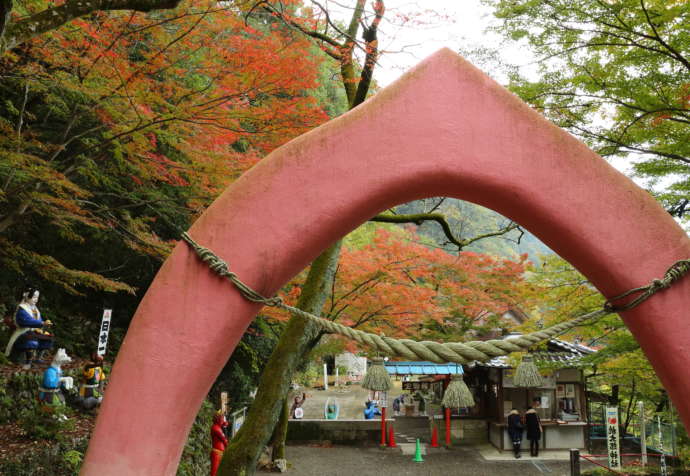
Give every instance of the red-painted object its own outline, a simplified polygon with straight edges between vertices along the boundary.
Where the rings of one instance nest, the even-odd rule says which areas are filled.
[[[220,411],[214,415],[213,423],[211,428],[212,448],[210,454],[211,467],[210,470],[210,475],[215,476],[221,461],[223,453],[226,448],[228,441],[223,430],[229,425],[224,415]]]
[[[451,429],[450,431],[451,425],[451,409],[449,408],[445,408],[445,443],[447,447],[451,447]]]
[[[565,131],[557,127],[449,49],[443,49],[355,109],[278,148],[232,184],[193,225],[189,232],[196,241],[216,252],[247,285],[270,297],[328,246],[382,210],[417,198],[448,195],[486,206],[521,224],[585,275],[608,298],[660,278],[673,262],[690,257],[690,238],[671,216],[648,194]],[[178,244],[163,265],[136,312],[116,360],[80,476],[175,476],[185,441],[201,403],[260,306],[246,300],[200,261],[185,243]],[[686,277],[621,316],[639,342],[686,424],[690,426],[690,319],[686,319],[690,292],[690,278]]]
[[[382,446],[386,446],[386,407],[382,407],[381,410],[381,440],[380,445]]]
[[[397,447],[395,440],[394,433],[394,429],[392,425],[391,427],[390,425],[389,430],[388,447],[395,448]]]
[[[431,447],[435,448],[439,448],[438,437],[438,433],[436,425],[434,423],[432,431]]]

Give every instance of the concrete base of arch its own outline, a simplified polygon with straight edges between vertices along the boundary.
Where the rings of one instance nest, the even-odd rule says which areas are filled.
[[[685,233],[652,198],[575,138],[551,123],[449,49],[439,51],[358,108],[282,146],[227,189],[189,230],[198,242],[216,251],[248,285],[270,296],[329,245],[377,213],[399,203],[430,196],[452,196],[487,206],[522,224],[586,275],[604,295],[612,296],[661,276],[671,263],[690,256],[690,241]],[[163,266],[138,308],[116,361],[81,474],[85,475],[174,475],[185,440],[203,398],[258,309],[211,272],[181,242]],[[690,295],[690,279],[685,279],[623,316],[662,380],[688,428],[690,409],[690,328],[687,312]]]

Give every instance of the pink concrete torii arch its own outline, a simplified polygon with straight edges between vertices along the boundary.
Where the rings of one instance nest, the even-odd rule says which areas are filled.
[[[522,224],[581,271],[608,297],[658,278],[676,260],[690,257],[690,239],[652,198],[580,142],[552,124],[449,49],[439,51],[358,108],[294,140],[274,152],[225,191],[192,227],[190,234],[202,244],[216,251],[246,283],[266,295],[272,295],[331,243],[383,209],[415,199],[432,196],[452,196],[487,206]],[[186,436],[204,396],[258,309],[207,269],[182,242],[164,264],[140,305],[118,356],[81,474],[85,475],[122,476],[174,475]],[[687,428],[690,421],[690,351],[690,325],[687,319],[690,278],[685,279],[623,316],[644,349],[677,406]]]

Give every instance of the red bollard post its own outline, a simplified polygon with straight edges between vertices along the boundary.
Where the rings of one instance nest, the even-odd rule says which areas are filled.
[[[451,409],[449,408],[445,408],[445,428],[446,432],[445,436],[446,444],[447,448],[451,446],[451,444],[450,417]]]
[[[386,446],[386,407],[382,407],[381,410],[381,440],[380,445],[382,446]]]
[[[438,433],[436,425],[434,424],[433,426],[431,443],[431,447],[435,448],[439,448],[438,439]]]
[[[396,448],[397,446],[395,440],[394,433],[394,429],[392,426],[388,428],[390,429],[389,430],[388,447],[392,448]]]

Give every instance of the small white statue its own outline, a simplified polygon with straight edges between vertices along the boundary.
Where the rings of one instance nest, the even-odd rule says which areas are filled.
[[[61,405],[65,403],[65,398],[60,389],[70,390],[73,386],[73,378],[68,376],[63,378],[61,366],[73,360],[66,354],[65,348],[59,348],[55,355],[51,364],[44,372],[43,377],[43,382],[39,394],[39,400],[44,403],[50,405]]]

